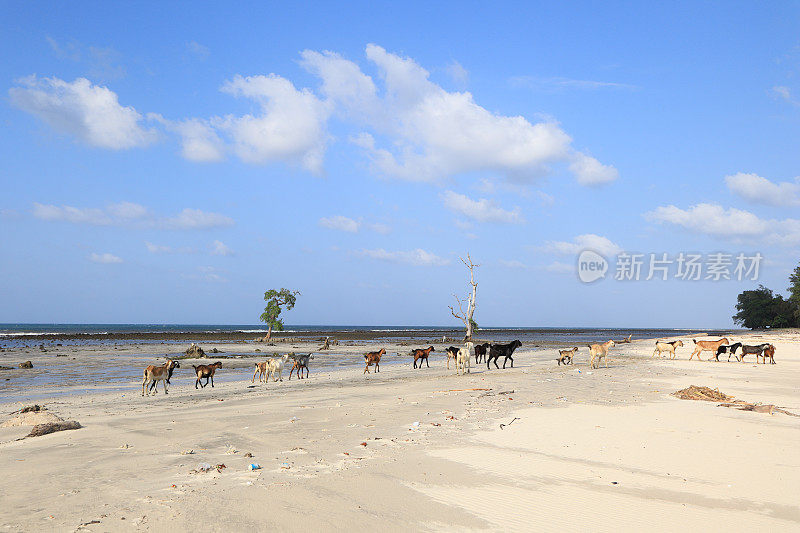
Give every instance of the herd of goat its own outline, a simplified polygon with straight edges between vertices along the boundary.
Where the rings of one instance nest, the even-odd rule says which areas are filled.
[[[475,344],[469,341],[462,347],[450,346],[444,350],[447,358],[447,368],[450,369],[450,359],[454,362],[457,375],[471,373],[471,358],[475,358],[476,365],[484,361],[489,370],[491,362],[499,370],[498,359],[503,356],[503,370],[509,361],[512,369],[514,365],[513,353],[523,345],[518,339],[506,344],[492,343]],[[695,348],[691,354],[689,360],[707,351],[713,354],[709,360],[719,361],[719,356],[727,353],[729,362],[732,357],[743,363],[746,355],[755,355],[757,364],[761,360],[774,364],[775,346],[769,343],[757,345],[744,345],[740,342],[732,343],[724,337],[717,340],[693,340]],[[307,378],[309,374],[309,361],[314,357],[310,354],[287,354],[280,357],[275,357],[256,363],[252,383],[258,375],[259,382],[283,381],[282,375],[290,357],[293,362],[289,377],[296,371],[298,379],[303,379],[303,369]],[[155,394],[158,382],[162,381],[165,395],[175,368],[180,368],[179,361],[169,359],[162,365],[150,365],[144,371],[142,386],[142,395]],[[590,368],[598,368],[603,361],[608,368],[608,352],[616,343],[612,339],[603,343],[589,344]],[[210,383],[214,387],[213,377],[217,369],[222,368],[222,363],[218,361],[208,365],[192,365],[196,377],[195,388],[203,388]],[[658,340],[655,344],[654,357],[667,353],[670,359],[675,359],[677,348],[685,346],[681,340],[669,341]],[[413,368],[421,370],[423,361],[429,369],[429,355],[436,349],[432,346],[412,350],[409,355],[413,358]],[[375,365],[375,372],[380,372],[380,359],[387,351],[382,347],[379,351],[364,353],[365,367],[363,373],[370,373],[370,367]],[[579,347],[559,351],[559,356],[556,360],[559,366],[572,364]],[[630,342],[630,337],[619,342]]]

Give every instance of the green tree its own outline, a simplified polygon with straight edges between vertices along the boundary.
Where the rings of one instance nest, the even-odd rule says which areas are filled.
[[[790,285],[788,289],[789,293],[788,301],[794,306],[794,325],[800,327],[800,266],[799,264],[789,276]]]
[[[290,310],[293,308],[296,302],[296,297],[300,295],[299,291],[293,291],[283,288],[279,290],[269,290],[264,293],[264,300],[268,303],[260,317],[260,320],[269,326],[267,339],[271,338],[272,330],[281,331],[284,329],[284,323],[279,317],[283,309]]]
[[[737,314],[733,316],[734,322],[751,329],[760,328],[781,328],[794,326],[796,322],[795,313],[796,309],[791,301],[785,299],[780,295],[776,295],[769,289],[760,284],[759,289],[744,291],[738,295],[736,308]]]

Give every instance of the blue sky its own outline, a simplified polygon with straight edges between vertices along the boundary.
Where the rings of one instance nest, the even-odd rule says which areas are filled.
[[[260,297],[267,288],[289,287],[303,293],[286,322],[310,324],[458,325],[446,307],[468,289],[460,255],[470,253],[478,268],[478,324],[497,326],[727,327],[738,292],[761,283],[784,292],[789,271],[800,259],[800,36],[800,3],[710,3],[570,3],[362,3],[222,7],[211,3],[3,3],[0,9],[0,243],[4,253],[0,268],[0,322],[255,323],[263,305]],[[762,254],[758,280],[689,281],[676,278],[632,281],[613,280],[619,252],[650,254]],[[576,276],[576,257],[582,249],[596,250],[611,261],[606,278],[587,285]]]

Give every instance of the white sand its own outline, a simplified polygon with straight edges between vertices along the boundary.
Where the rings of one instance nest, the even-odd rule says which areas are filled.
[[[312,371],[309,380],[262,384],[249,389],[252,360],[224,365],[216,387],[196,391],[186,366],[175,375],[169,396],[141,397],[137,382],[124,385],[125,392],[107,391],[106,385],[81,394],[38,400],[61,418],[78,420],[85,428],[18,441],[31,427],[0,428],[0,530],[73,530],[93,520],[83,530],[306,530],[378,529],[387,530],[670,530],[800,530],[800,418],[739,411],[670,397],[669,393],[692,384],[712,386],[746,401],[773,403],[800,415],[800,334],[736,337],[748,343],[775,342],[777,366],[687,361],[692,341],[678,351],[678,361],[651,360],[651,340],[615,347],[609,369],[588,370],[584,348],[573,367],[556,367],[555,352],[518,352],[514,370],[487,370],[482,365],[466,378],[446,369],[442,353],[432,355],[431,369],[412,370],[409,358],[401,366],[385,363],[380,374],[362,375],[362,366],[327,372]],[[191,473],[201,463],[226,464],[222,472]],[[84,361],[81,349],[65,350],[77,361]],[[5,414],[20,406],[12,401],[0,406]],[[250,462],[260,463],[262,470],[247,471]]]

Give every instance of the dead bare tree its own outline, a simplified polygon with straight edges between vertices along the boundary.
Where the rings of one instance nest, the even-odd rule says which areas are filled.
[[[469,269],[470,275],[470,279],[471,293],[463,300],[456,295],[453,295],[459,308],[459,312],[456,313],[453,306],[449,306],[451,313],[454,317],[459,319],[464,323],[466,331],[465,338],[465,343],[472,340],[474,330],[478,328],[473,318],[476,307],[476,302],[477,284],[474,279],[474,268],[481,266],[474,264],[471,259],[470,254],[467,254],[467,259],[459,257],[464,265]]]

